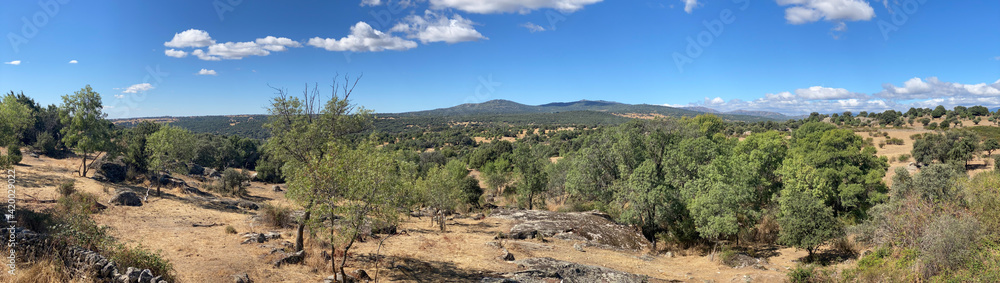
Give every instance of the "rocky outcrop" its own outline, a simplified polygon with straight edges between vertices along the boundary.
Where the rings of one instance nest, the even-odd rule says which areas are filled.
[[[651,280],[646,276],[638,275],[615,270],[609,268],[587,265],[557,260],[545,257],[547,258],[531,258],[519,260],[512,262],[518,265],[519,271],[503,274],[499,277],[486,277],[479,282],[520,282],[524,283],[561,282],[612,282],[633,283],[648,282]]]
[[[19,228],[14,231],[21,255],[29,259],[55,255],[61,258],[68,268],[81,276],[92,278],[97,282],[130,283],[134,282],[147,283],[168,283],[162,276],[157,276],[147,269],[140,269],[132,267],[122,267],[98,253],[84,248],[73,246],[63,246],[53,241],[46,235]]]
[[[650,242],[638,231],[632,227],[616,223],[607,215],[596,211],[584,212],[572,212],[568,213],[532,210],[502,210],[496,210],[489,216],[498,218],[512,220],[517,222],[504,237],[512,239],[527,239],[539,237],[560,239],[586,242],[590,246],[612,249],[637,251],[645,249],[650,246]]]
[[[113,204],[119,205],[132,206],[142,206],[142,200],[135,192],[129,191],[121,191],[116,194],[109,202]]]

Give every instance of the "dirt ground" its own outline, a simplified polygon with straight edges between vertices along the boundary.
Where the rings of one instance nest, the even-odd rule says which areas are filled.
[[[184,193],[177,189],[164,189],[164,197],[150,196],[145,204],[139,207],[112,206],[93,217],[98,223],[112,227],[114,236],[128,244],[140,244],[148,249],[160,251],[175,266],[180,282],[225,282],[231,280],[231,274],[246,272],[257,282],[318,282],[331,274],[329,261],[322,260],[320,244],[307,239],[310,252],[305,264],[276,268],[271,263],[273,256],[267,256],[274,241],[263,244],[241,244],[243,238],[237,234],[225,234],[225,226],[232,225],[239,233],[250,232],[279,231],[285,240],[293,240],[293,228],[271,229],[253,221],[253,214],[211,209],[182,200]],[[508,232],[512,222],[490,217],[481,220],[457,219],[448,222],[447,231],[443,233],[430,225],[430,219],[408,217],[400,226],[402,233],[386,239],[380,251],[376,239],[357,244],[351,249],[348,270],[363,269],[372,276],[376,273],[374,254],[381,253],[378,271],[380,279],[386,282],[459,282],[474,281],[486,275],[516,271],[517,265],[498,259],[502,250],[488,244],[500,232]],[[788,248],[774,249],[764,270],[751,268],[733,269],[712,260],[713,256],[694,251],[676,253],[674,257],[658,256],[645,257],[645,252],[625,252],[587,247],[584,253],[573,248],[574,242],[555,239],[545,242],[534,240],[506,240],[499,242],[518,258],[544,257],[610,268],[660,279],[690,282],[743,280],[745,275],[756,281],[774,282],[784,280],[787,269],[794,266],[796,260],[805,256],[807,252]],[[78,190],[95,194],[104,202],[112,197],[116,186],[76,176],[79,158],[54,159],[44,156],[36,158],[26,156],[21,165],[16,167],[19,183],[18,197],[28,208],[39,210],[55,204],[31,203],[32,199],[44,200],[58,198],[54,187],[68,179],[75,180]],[[281,192],[274,192],[272,186],[254,182],[248,193],[252,200],[291,206]],[[206,225],[218,224],[212,227],[193,227],[193,224]],[[185,179],[191,184],[196,180]]]

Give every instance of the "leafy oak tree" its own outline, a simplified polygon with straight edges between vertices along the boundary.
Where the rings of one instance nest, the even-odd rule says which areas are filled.
[[[81,154],[82,160],[80,175],[86,177],[89,165],[87,164],[88,156],[92,153],[99,153],[92,160],[98,159],[102,152],[111,148],[111,130],[113,125],[105,119],[106,114],[102,112],[103,108],[100,94],[93,91],[90,84],[71,95],[66,95],[62,97],[63,102],[62,106],[63,110],[61,120],[65,126],[62,130],[64,143]]]

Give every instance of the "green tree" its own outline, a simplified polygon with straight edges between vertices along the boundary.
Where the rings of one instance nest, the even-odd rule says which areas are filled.
[[[438,211],[455,210],[459,205],[469,203],[475,192],[469,192],[468,188],[470,176],[465,164],[457,160],[452,160],[444,166],[437,166],[429,168],[426,176],[416,182],[422,196],[421,198],[424,204]],[[435,217],[431,220],[437,219],[441,231],[445,231],[445,221],[444,217]],[[478,194],[473,197],[478,201]]]
[[[163,174],[167,171],[183,166],[194,158],[194,152],[191,146],[194,142],[194,137],[188,130],[177,127],[167,125],[160,128],[149,136],[146,141],[145,150],[145,156],[148,156],[147,168],[147,172],[152,174],[151,179],[156,185],[158,197],[161,193],[161,179]]]
[[[995,138],[990,138],[983,142],[983,150],[986,150],[989,156],[992,156],[992,152],[998,149],[1000,149],[1000,142]]]
[[[838,226],[832,208],[824,204],[823,200],[814,196],[807,192],[791,189],[785,189],[779,199],[780,212],[778,218],[778,223],[780,227],[778,242],[807,250],[809,259],[812,259],[815,249],[828,241],[840,235],[842,231]]]
[[[547,173],[544,169],[547,161],[541,157],[535,156],[528,145],[524,145],[517,147],[514,151],[513,156],[519,177],[517,187],[517,192],[522,203],[526,203],[529,210],[533,209],[536,196],[542,195],[547,187],[548,178]]]
[[[931,116],[934,118],[939,118],[943,116],[947,113],[947,111],[942,105],[939,105],[931,112]]]
[[[265,152],[282,164],[281,174],[288,180],[288,197],[302,205],[306,211],[298,227],[295,246],[297,251],[303,251],[305,223],[309,222],[314,211],[322,212],[332,210],[325,205],[314,207],[315,203],[328,197],[324,192],[331,190],[330,185],[313,181],[325,178],[315,174],[313,169],[327,157],[332,145],[348,143],[347,136],[359,133],[371,127],[373,118],[371,111],[350,104],[349,98],[360,77],[351,84],[346,75],[342,83],[335,77],[331,98],[321,106],[317,105],[320,95],[317,86],[310,92],[307,88],[303,93],[302,99],[288,96],[286,90],[277,88],[278,96],[273,99],[268,110],[270,116],[264,126],[272,133],[264,145]]]
[[[82,160],[80,175],[86,177],[88,169],[87,159],[89,154],[97,152],[99,154],[92,159],[96,160],[100,156],[100,152],[111,149],[111,130],[113,126],[109,121],[105,120],[106,114],[102,112],[103,108],[100,95],[88,85],[72,95],[66,95],[62,96],[63,103],[62,107],[64,112],[61,118],[62,122],[65,126],[63,130],[63,143],[81,153]]]
[[[34,112],[31,108],[19,101],[12,91],[11,93],[4,95],[0,104],[0,133],[0,145],[6,146],[13,145],[20,142],[26,130],[33,126],[34,120],[33,116]]]

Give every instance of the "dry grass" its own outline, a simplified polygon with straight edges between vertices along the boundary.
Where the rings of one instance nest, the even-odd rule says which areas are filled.
[[[81,280],[80,278],[70,279],[70,275],[59,260],[45,259],[27,266],[23,266],[16,270],[15,274],[11,275],[7,272],[3,272],[4,277],[0,277],[4,282],[21,283],[63,283],[67,282],[84,283],[94,282],[89,280]]]

